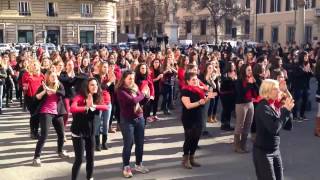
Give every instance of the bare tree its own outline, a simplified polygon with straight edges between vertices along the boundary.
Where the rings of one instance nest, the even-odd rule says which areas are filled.
[[[187,7],[191,5],[189,4],[195,5],[195,9],[200,10],[206,9],[209,11],[211,18],[212,24],[214,28],[215,36],[215,43],[219,42],[218,41],[218,27],[223,23],[226,18],[229,19],[233,19],[238,17],[242,15],[246,12],[244,7],[242,7],[239,5],[237,0],[184,0],[186,1],[181,1],[183,7]]]
[[[162,23],[167,17],[167,4],[166,0],[140,0],[140,17],[144,32],[152,36],[155,31],[156,31],[157,27],[157,22],[159,22],[159,19]]]

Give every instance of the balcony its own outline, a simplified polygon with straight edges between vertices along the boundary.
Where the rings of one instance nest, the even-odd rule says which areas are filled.
[[[19,15],[22,16],[31,16],[31,12],[25,11],[27,12],[19,12]]]
[[[83,13],[82,12],[81,17],[93,17],[93,13]]]
[[[47,12],[47,16],[50,17],[57,17],[58,15],[58,13],[56,12],[49,12],[51,11]]]
[[[320,17],[320,8],[316,8],[315,11],[315,15],[316,17]]]

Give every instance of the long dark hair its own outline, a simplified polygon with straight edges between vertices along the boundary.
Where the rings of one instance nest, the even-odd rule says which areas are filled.
[[[83,81],[82,86],[82,87],[79,92],[83,97],[87,98],[89,93],[89,83],[92,81],[96,81],[97,83],[98,89],[97,93],[93,94],[93,100],[95,104],[101,104],[103,99],[102,96],[102,92],[100,84],[96,78],[90,78],[88,79]]]
[[[135,81],[138,85],[142,80],[146,80],[148,76],[149,72],[149,71],[148,67],[146,63],[140,63],[140,65],[139,63],[135,69],[135,73],[136,75],[135,77]],[[146,66],[146,74],[141,74],[140,69],[142,66]]]
[[[308,62],[304,62],[304,56],[308,55],[309,54],[305,51],[304,51],[300,53],[299,52],[298,58],[298,62],[300,66],[302,66],[308,64]]]
[[[116,90],[123,88],[125,79],[130,75],[134,74],[136,73],[132,70],[127,70],[123,72],[122,75],[121,79],[119,81],[116,85]]]
[[[247,75],[246,74],[246,69],[250,66],[247,62],[246,64],[243,64],[240,69],[239,75],[239,79],[244,80],[246,80]]]

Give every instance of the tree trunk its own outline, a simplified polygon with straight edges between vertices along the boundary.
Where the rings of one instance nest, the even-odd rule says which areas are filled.
[[[218,42],[218,26],[216,22],[212,22],[214,23],[213,26],[214,24],[215,36],[215,43],[217,46]]]

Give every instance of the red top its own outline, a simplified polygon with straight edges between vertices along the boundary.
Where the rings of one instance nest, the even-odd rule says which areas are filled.
[[[141,91],[147,86],[149,88],[150,92],[150,96],[153,96],[153,98],[155,94],[154,91],[153,79],[152,79],[151,75],[148,75],[147,80],[145,80],[141,81],[140,85],[139,86],[139,90]]]
[[[178,83],[180,88],[182,89],[182,88],[185,84],[184,78],[185,76],[185,69],[183,68],[178,68]]]
[[[114,74],[115,72],[116,80],[120,80],[122,75],[121,72],[121,70],[118,65],[115,65]]]
[[[70,112],[73,113],[81,113],[86,112],[86,102],[84,97],[80,95],[76,95],[73,99],[73,101],[71,105]],[[108,107],[104,102],[99,105],[96,105],[96,110],[100,110],[105,111],[109,108]]]
[[[50,94],[52,95],[48,95],[43,105],[41,106],[40,113],[45,113],[57,115],[58,113],[57,109],[58,97],[56,94]]]
[[[43,74],[37,75],[30,75],[30,73],[26,72],[23,75],[22,79],[22,83],[25,90],[25,94],[30,97],[33,97],[36,93],[39,87],[41,86],[42,82],[45,78]]]

